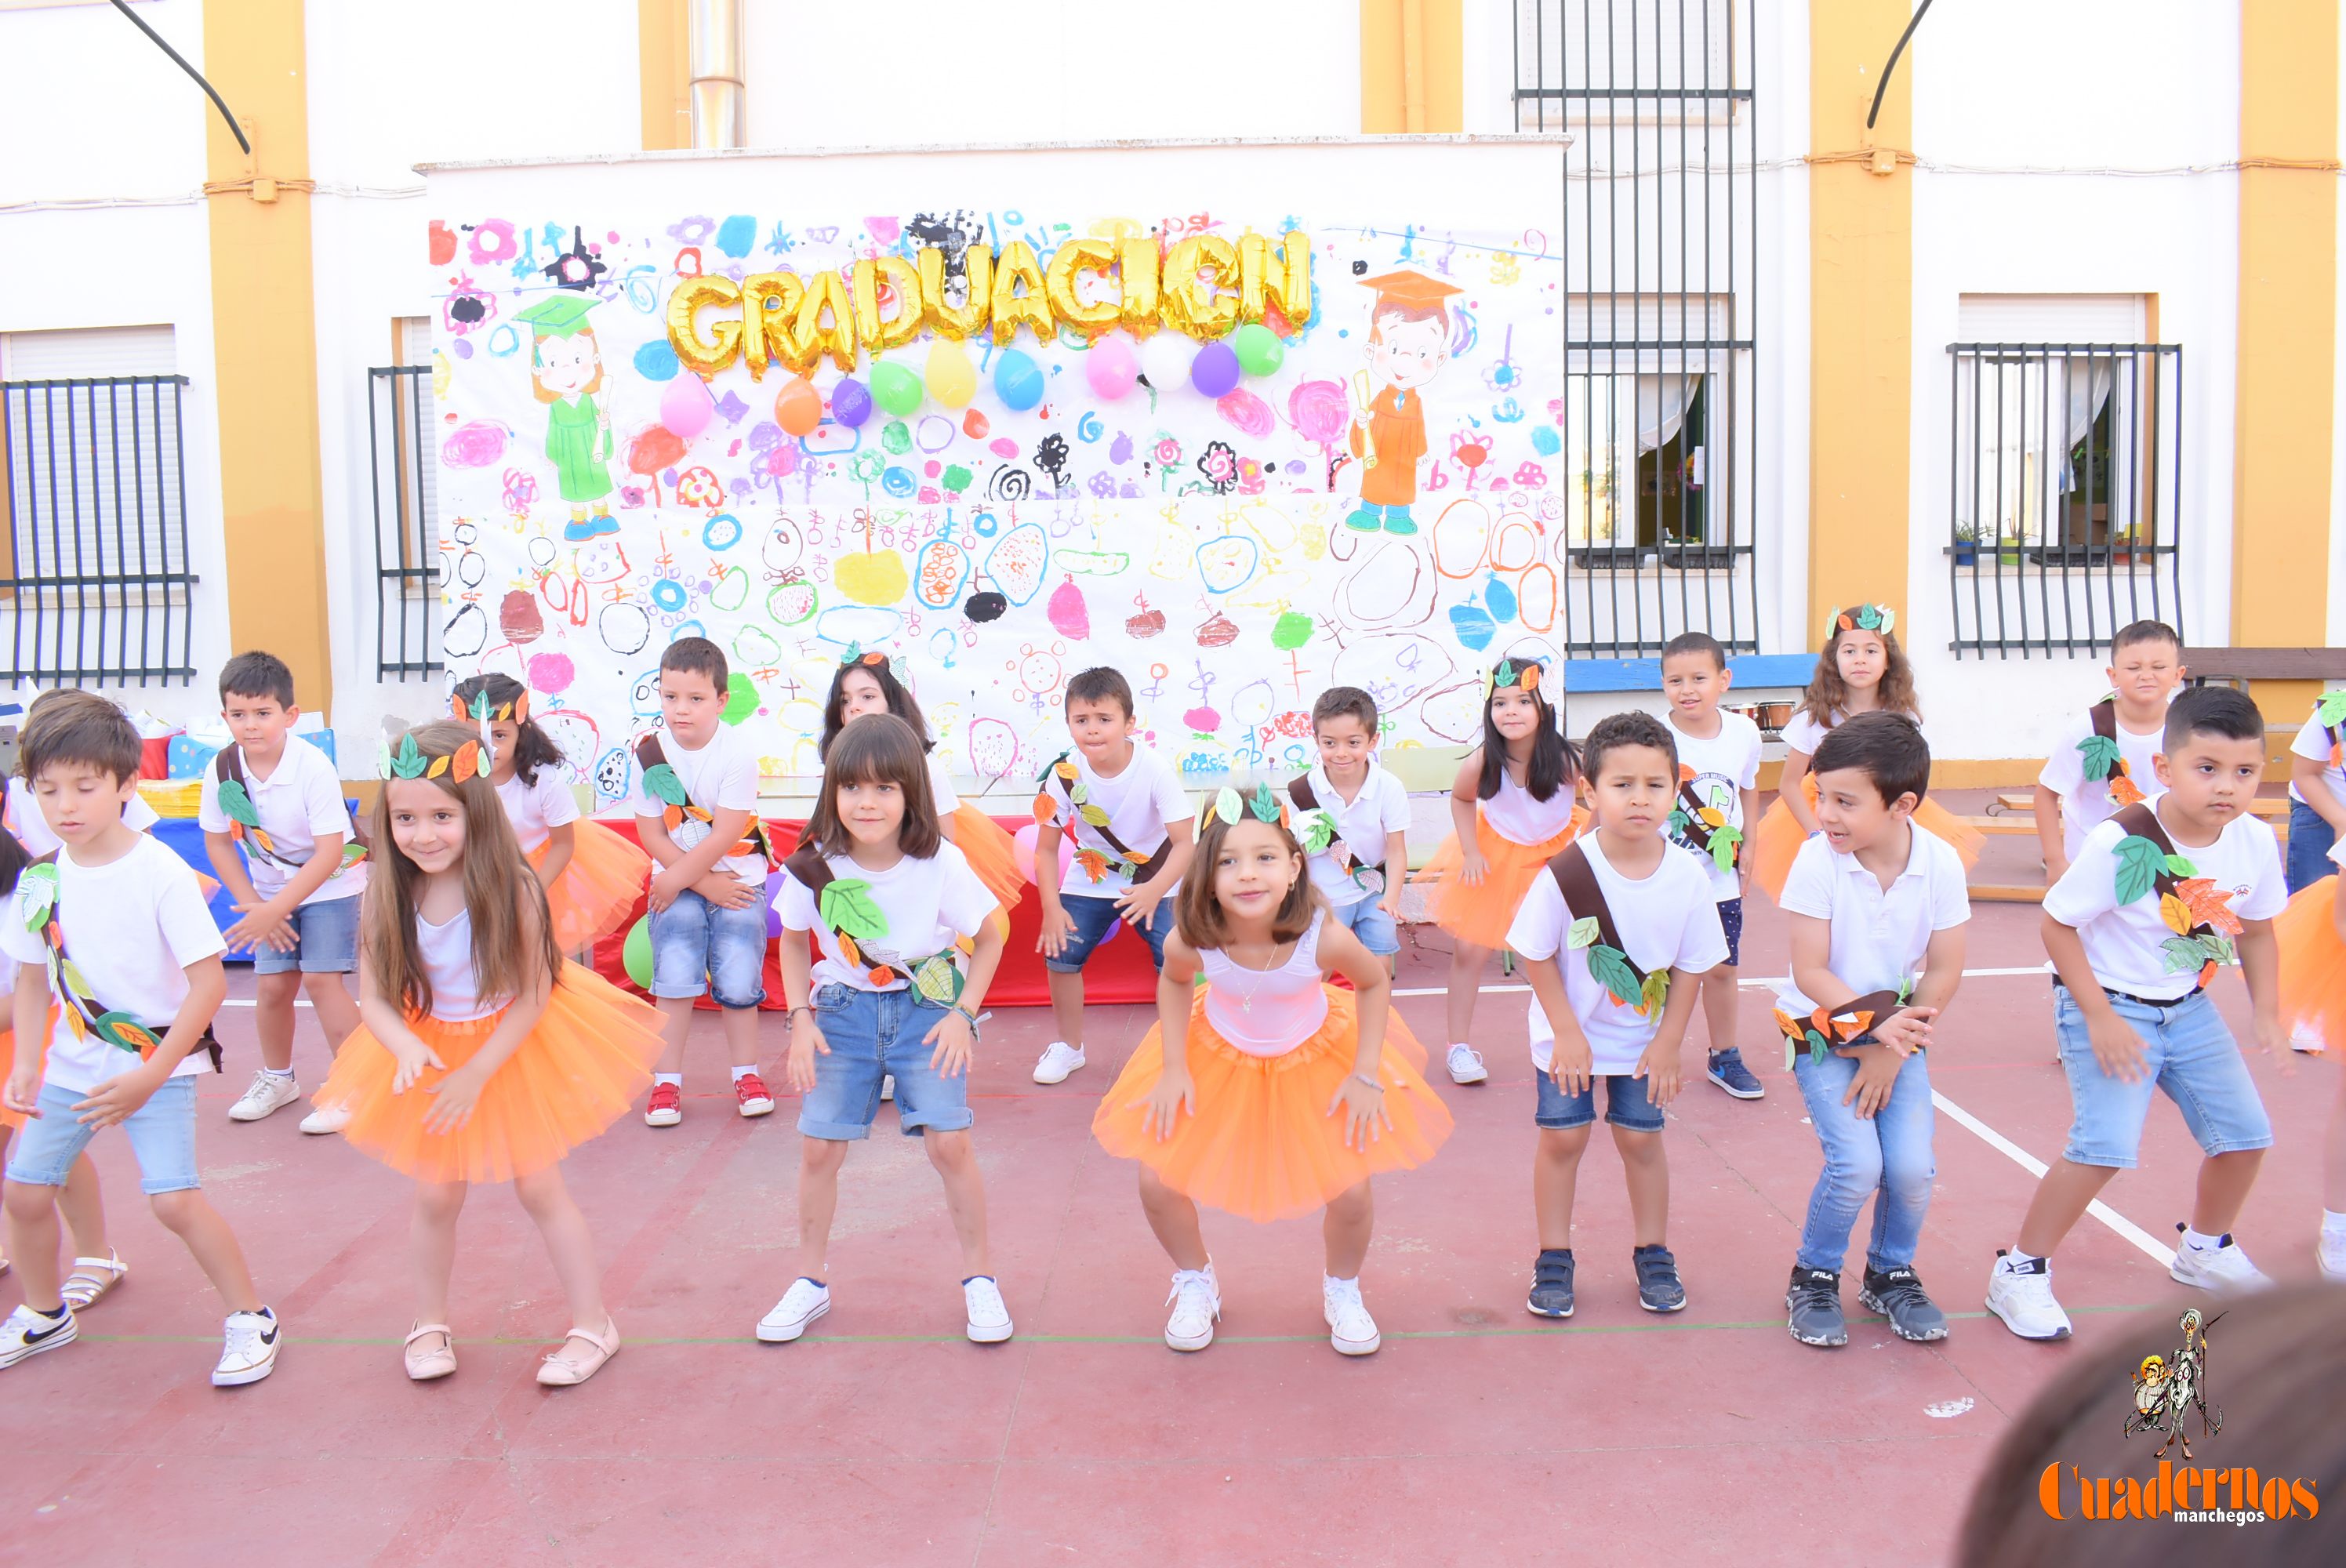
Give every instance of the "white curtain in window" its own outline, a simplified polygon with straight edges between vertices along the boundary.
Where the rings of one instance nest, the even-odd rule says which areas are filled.
[[[1675,438],[1682,425],[1689,403],[1700,380],[1695,375],[1644,374],[1637,376],[1638,452],[1654,452]]]
[[[2080,487],[2082,481],[2075,472],[2070,454],[2086,437],[2108,399],[2115,382],[2115,361],[2108,358],[2086,357],[2066,360],[2066,410],[2065,436],[2060,455],[2059,488],[2065,494]]]

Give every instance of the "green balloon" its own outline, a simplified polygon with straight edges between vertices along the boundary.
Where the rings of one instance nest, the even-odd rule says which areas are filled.
[[[926,392],[919,375],[901,365],[882,361],[872,367],[870,388],[873,401],[884,411],[894,415],[909,415],[919,408]]]
[[[653,951],[648,913],[629,932],[625,942],[623,954],[625,971],[632,982],[647,992],[650,990],[654,976]]]
[[[1250,323],[1240,328],[1232,339],[1233,349],[1243,371],[1251,376],[1266,376],[1275,373],[1283,362],[1284,346],[1278,335],[1261,323]]]

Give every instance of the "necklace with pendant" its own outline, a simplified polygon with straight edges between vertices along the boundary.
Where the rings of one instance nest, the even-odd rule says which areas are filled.
[[[1257,977],[1253,984],[1239,995],[1241,1013],[1250,1015],[1252,1000],[1261,988],[1267,976],[1277,972],[1278,965],[1266,969],[1257,969],[1240,962],[1226,949],[1225,954],[1233,971],[1241,971]],[[1275,957],[1279,944],[1273,943],[1270,950],[1270,956]]]

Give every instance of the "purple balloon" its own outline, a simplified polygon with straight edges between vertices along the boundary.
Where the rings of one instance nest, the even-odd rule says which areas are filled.
[[[869,419],[874,404],[868,388],[862,382],[851,377],[842,380],[832,390],[831,401],[831,418],[838,423],[850,428],[858,428]]]
[[[1218,399],[1235,389],[1241,379],[1242,370],[1235,351],[1226,341],[1212,341],[1202,346],[1193,360],[1190,370],[1192,386],[1203,396]]]
[[[766,932],[769,940],[778,938],[782,932],[781,918],[776,904],[783,874],[779,870],[770,873],[765,883],[765,900],[767,911]]]

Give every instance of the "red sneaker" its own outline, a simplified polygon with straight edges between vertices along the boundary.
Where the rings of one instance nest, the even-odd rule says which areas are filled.
[[[654,1085],[644,1118],[647,1125],[658,1127],[677,1125],[681,1121],[681,1095],[679,1086],[672,1084],[660,1083]]]
[[[735,1082],[739,1114],[744,1117],[755,1117],[769,1115],[775,1109],[774,1103],[760,1076],[754,1071],[744,1074]]]

